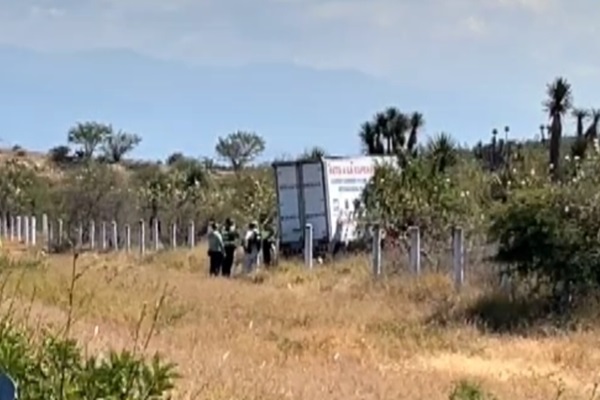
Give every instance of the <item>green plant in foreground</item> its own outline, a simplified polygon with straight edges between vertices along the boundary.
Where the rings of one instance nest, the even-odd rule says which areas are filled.
[[[141,314],[136,331],[133,349],[120,351],[110,350],[106,355],[88,356],[75,340],[69,338],[69,330],[72,323],[72,294],[75,289],[75,283],[82,274],[77,272],[75,254],[69,294],[69,308],[66,325],[61,336],[47,330],[35,332],[15,323],[12,306],[0,321],[0,369],[12,376],[19,386],[19,398],[23,400],[33,399],[64,400],[76,399],[91,400],[103,399],[108,400],[153,400],[170,399],[169,391],[174,388],[174,382],[178,377],[174,364],[165,363],[157,353],[148,361],[141,355],[148,345],[165,298],[164,291],[156,306],[149,332],[146,337],[140,340],[141,326],[146,314],[145,308]]]
[[[449,397],[449,400],[496,400],[495,397],[485,393],[478,384],[466,380],[462,380],[456,384]]]

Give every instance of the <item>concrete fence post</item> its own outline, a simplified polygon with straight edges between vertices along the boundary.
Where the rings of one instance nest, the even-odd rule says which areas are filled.
[[[382,274],[382,266],[381,243],[381,229],[380,224],[375,224],[373,232],[373,241],[372,248],[373,246],[372,256],[373,258],[372,263],[373,273],[374,277],[379,278]]]
[[[173,223],[171,227],[171,245],[172,249],[176,249],[177,247],[177,224],[175,223]]]
[[[159,223],[157,218],[154,218],[153,221],[153,228],[152,226],[153,232],[153,238],[154,250],[157,251],[159,250]]]
[[[83,245],[83,233],[84,231],[83,224],[81,221],[78,225],[77,230],[77,236],[76,243],[77,247],[81,248]]]
[[[108,243],[107,230],[106,223],[107,222],[103,221],[101,223],[101,236],[102,250],[105,251],[108,249]]]
[[[307,223],[305,227],[304,236],[304,260],[305,266],[309,269],[313,269],[313,227],[311,223]]]
[[[124,226],[125,232],[125,248],[126,252],[130,252],[131,248],[131,229],[129,224],[127,224]]]
[[[42,214],[42,239],[44,243],[45,246],[48,246],[50,244],[49,233],[49,225],[48,216],[46,213]]]
[[[465,277],[465,271],[464,236],[464,232],[463,228],[459,227],[454,227],[452,237],[453,247],[453,263],[454,281],[456,289],[459,290],[461,289],[464,283]]]
[[[416,226],[411,226],[408,231],[409,233],[410,247],[409,260],[411,271],[416,275],[420,275],[421,271],[421,251],[420,232],[420,228]]]
[[[96,244],[96,228],[95,221],[91,220],[89,224],[89,245],[91,250],[95,250]]]
[[[145,253],[145,227],[144,220],[140,218],[139,225],[139,240],[140,252],[143,256]]]
[[[25,245],[28,246],[30,245],[30,217],[26,215],[23,217],[24,241]]]
[[[58,219],[58,232],[57,241],[59,246],[61,246],[63,242],[63,234],[64,224],[62,219]]]
[[[2,237],[6,240],[10,239],[9,238],[8,229],[8,225],[7,216],[4,214],[2,217]]]
[[[112,245],[113,250],[117,251],[119,250],[118,233],[118,225],[116,220],[112,220],[111,223],[112,236],[113,246]]]
[[[20,215],[16,217],[16,231],[17,241],[20,243],[22,240],[22,218]]]
[[[31,218],[30,222],[31,226],[31,238],[30,243],[33,247],[37,245],[37,219],[35,215],[34,214]]]
[[[188,238],[189,246],[192,250],[195,246],[195,225],[193,220],[189,222],[189,229]]]
[[[15,216],[13,216],[11,217],[10,230],[10,239],[11,241],[15,241],[16,239],[16,229],[17,221]]]

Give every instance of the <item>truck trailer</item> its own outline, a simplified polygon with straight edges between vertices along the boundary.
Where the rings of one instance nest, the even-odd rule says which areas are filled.
[[[360,232],[357,218],[361,204],[361,196],[369,180],[373,177],[376,166],[381,164],[396,165],[396,158],[387,156],[361,156],[357,157],[323,157],[319,159],[273,163],[278,206],[277,220],[280,251],[284,254],[300,252],[304,246],[305,225],[311,224],[313,229],[313,246],[316,254],[331,250],[340,244],[347,245],[360,239]]]

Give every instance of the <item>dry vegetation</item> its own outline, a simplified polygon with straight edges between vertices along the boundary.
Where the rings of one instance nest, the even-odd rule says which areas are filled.
[[[148,351],[158,350],[169,360],[176,362],[182,377],[176,388],[175,398],[182,399],[445,399],[460,380],[478,383],[500,399],[554,399],[559,394],[568,399],[591,399],[598,374],[596,366],[600,358],[599,337],[593,330],[562,335],[532,336],[486,335],[474,324],[456,318],[457,313],[477,301],[481,289],[470,288],[457,296],[446,276],[428,274],[417,281],[404,275],[373,283],[367,260],[356,259],[308,272],[297,265],[284,264],[275,272],[261,272],[250,278],[208,279],[203,249],[192,251],[165,252],[142,259],[137,256],[83,254],[78,261],[79,278],[75,288],[75,322],[71,331],[80,343],[94,353],[101,353],[109,348],[128,348],[132,346],[137,324],[145,304],[154,305],[165,288],[167,293]],[[9,277],[5,295],[18,297],[21,310],[32,309],[27,321],[34,326],[48,323],[63,327],[67,314],[72,255],[32,255],[14,248],[5,250],[13,259],[19,259],[7,273]]]

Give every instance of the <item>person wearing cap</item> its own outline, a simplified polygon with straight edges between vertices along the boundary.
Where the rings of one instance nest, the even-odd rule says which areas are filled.
[[[218,276],[221,272],[224,256],[224,246],[223,239],[219,231],[217,223],[215,221],[211,221],[209,225],[208,240],[208,254],[210,261],[209,275],[214,276]]]
[[[261,247],[261,238],[260,232],[258,229],[258,224],[256,221],[252,221],[248,226],[248,230],[246,233],[244,240],[245,262],[244,268],[246,273],[251,273],[258,264],[258,257],[260,253]]]
[[[224,244],[224,258],[222,266],[222,275],[227,277],[231,276],[235,253],[237,247],[237,243],[239,239],[239,234],[231,218],[226,218],[223,231],[222,236]]]

